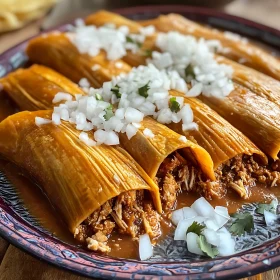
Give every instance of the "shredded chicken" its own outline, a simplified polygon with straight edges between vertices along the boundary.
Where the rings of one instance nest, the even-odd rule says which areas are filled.
[[[248,188],[254,186],[258,182],[272,187],[280,185],[280,179],[279,166],[277,161],[270,166],[265,166],[259,163],[255,160],[253,156],[243,155],[238,155],[221,166],[216,172],[216,177],[220,184],[221,188],[225,189],[225,190],[229,187],[233,189],[243,198],[248,198]]]
[[[206,184],[207,182],[199,169],[193,166],[188,162],[177,152],[175,152],[165,159],[161,165],[159,170],[157,174],[156,182],[158,183],[160,189],[162,202],[164,211],[167,213],[175,209],[178,195],[181,191],[188,191],[197,190],[204,193],[208,193],[211,186],[210,184]],[[202,188],[199,184],[204,184]]]
[[[88,249],[101,252],[109,252],[110,248],[107,244],[110,236],[114,229],[118,230],[120,233],[129,235],[133,238],[138,238],[139,234],[148,233],[152,239],[157,237],[161,234],[160,217],[153,207],[151,203],[145,201],[145,194],[144,190],[136,191],[129,191],[121,194],[117,197],[105,203],[88,217],[76,230],[74,236],[80,242],[87,244]]]

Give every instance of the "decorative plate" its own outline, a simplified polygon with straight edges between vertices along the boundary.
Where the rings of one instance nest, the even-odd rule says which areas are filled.
[[[280,266],[280,223],[268,231],[264,227],[262,219],[256,215],[254,216],[256,226],[254,232],[244,238],[238,244],[241,252],[232,256],[213,259],[197,259],[186,253],[185,244],[168,238],[163,242],[156,246],[154,257],[148,262],[108,257],[100,255],[66,243],[56,238],[42,227],[38,221],[28,213],[11,184],[0,169],[0,235],[14,245],[38,258],[65,269],[87,276],[100,279],[141,279],[145,280],[152,279],[190,279],[235,279],[252,275]],[[121,9],[115,11],[134,20],[153,18],[163,13],[179,13],[195,21],[201,22],[219,28],[228,30],[250,38],[271,48],[277,49],[280,45],[280,31],[234,16],[227,15],[210,9],[181,6],[150,6]],[[26,41],[0,55],[0,77],[28,63],[28,60],[24,53]],[[255,204],[244,205],[247,211],[254,211]],[[65,30],[66,24],[55,29]]]

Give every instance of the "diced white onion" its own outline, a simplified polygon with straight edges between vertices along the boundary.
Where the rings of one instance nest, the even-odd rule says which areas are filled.
[[[277,219],[277,215],[266,210],[264,210],[264,215],[265,221],[267,226],[269,226],[273,224],[274,224]]]
[[[47,119],[39,117],[35,117],[35,124],[38,126],[45,125],[43,124],[48,124],[52,122],[52,120]]]
[[[140,260],[147,260],[153,256],[153,247],[151,243],[150,238],[148,234],[143,234],[145,235],[140,235],[139,240],[139,252]]]
[[[183,209],[179,209],[174,211],[173,211],[171,216],[171,220],[174,225],[178,225],[179,221],[183,220],[184,218],[184,214]]]
[[[187,248],[189,252],[199,255],[204,255],[200,248],[199,249],[198,242],[198,235],[192,232],[191,232],[187,234],[186,238],[187,244]]]
[[[214,210],[214,209],[208,201],[203,197],[202,197],[198,199],[191,205],[191,207],[199,216],[208,217],[213,217],[215,213]]]
[[[53,113],[52,116],[52,122],[56,125],[60,125],[61,123],[61,119],[59,114],[57,113]]]
[[[211,229],[207,228],[203,230],[203,233],[208,243],[212,244],[214,246],[219,246],[220,242],[220,240],[219,236],[217,232]]]
[[[153,133],[150,129],[146,128],[145,128],[143,132],[143,133],[146,137],[147,138],[154,138],[155,135]]]
[[[53,100],[52,99],[52,103],[57,103],[63,101],[71,101],[72,99],[72,95],[71,95],[68,93],[58,92],[55,96]]]

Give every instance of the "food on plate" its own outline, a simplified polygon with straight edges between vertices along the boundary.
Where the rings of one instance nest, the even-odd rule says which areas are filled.
[[[127,244],[139,243],[139,256],[142,261],[153,257],[153,247],[171,232],[175,240],[184,240],[188,252],[212,258],[234,254],[238,248],[239,236],[254,234],[254,213],[261,216],[267,228],[277,222],[277,192],[280,181],[279,154],[280,148],[279,61],[268,53],[241,38],[200,26],[177,15],[166,15],[150,21],[139,23],[106,11],[100,11],[68,27],[66,32],[51,32],[30,40],[25,51],[33,65],[26,69],[19,69],[0,79],[4,97],[12,100],[22,112],[10,116],[0,123],[0,154],[25,170],[39,185],[76,239],[91,250],[106,253],[115,252],[120,245],[116,242],[123,238]],[[253,211],[238,208],[248,202],[257,202]],[[231,218],[228,213],[238,211]]]
[[[159,215],[156,211],[161,212],[161,205],[158,187],[139,165],[123,148],[104,145],[91,147],[79,140],[79,132],[71,124],[64,122],[59,127],[50,122],[43,124],[41,120],[46,120],[51,118],[52,111],[40,111],[30,112],[24,111],[11,116],[0,123],[0,151],[2,155],[26,170],[38,183],[69,229],[79,241],[86,243],[89,249],[107,252],[111,249],[106,245],[108,237],[114,228],[133,237],[137,237],[142,233],[149,233],[151,238],[160,235]],[[39,118],[35,124],[35,118]]]
[[[218,40],[221,44],[223,48],[221,49],[220,54],[232,60],[234,60],[241,64],[245,64],[278,80],[280,80],[280,69],[279,60],[267,51],[249,42],[248,39],[242,37],[236,34],[226,31],[222,32],[217,30],[206,27],[187,19],[181,15],[175,14],[170,14],[166,15],[162,15],[155,19],[150,21],[151,20],[141,23],[144,25],[152,25],[156,27],[156,29],[162,32],[175,31],[188,35],[194,36],[198,38],[204,38],[208,40]]]

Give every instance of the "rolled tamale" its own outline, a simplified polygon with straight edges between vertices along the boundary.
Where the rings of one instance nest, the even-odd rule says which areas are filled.
[[[126,70],[126,64],[122,62],[122,70],[118,66],[120,62],[119,60],[111,61],[107,60],[106,55],[103,51],[97,56],[92,57],[87,54],[81,54],[65,33],[55,34],[50,33],[50,34],[32,39],[29,43],[26,52],[31,61],[53,68],[73,81],[77,83],[79,82],[81,78],[87,78],[91,85],[97,87],[105,81],[110,81],[112,76],[116,76],[122,73],[124,68]]]
[[[279,140],[280,134],[280,123],[279,119],[280,115],[280,111],[279,106],[263,97],[259,96],[240,86],[236,86],[234,91],[227,97],[223,99],[211,98],[200,96],[201,100],[211,107],[214,110],[227,120],[239,130],[249,137],[252,141],[268,155],[275,160],[279,158],[280,144]]]
[[[5,91],[18,105],[23,110],[38,110],[51,109],[50,104],[56,105],[52,103],[55,95],[59,92],[68,92],[73,96],[76,94],[85,94],[77,85],[58,73],[47,67],[35,64],[31,66],[28,70],[23,69],[19,69],[5,77],[0,79],[0,83],[2,84]],[[40,98],[38,98],[38,92],[40,92]]]
[[[160,213],[161,207],[158,187],[131,156],[122,148],[103,145],[94,147],[89,147],[83,142],[79,140],[79,131],[73,128],[71,124],[64,122],[58,126],[51,124],[35,125],[35,116],[50,120],[52,111],[42,111],[30,112],[24,111],[11,116],[0,123],[0,154],[27,171],[38,183],[62,219],[76,238],[87,243],[90,249],[104,251],[110,250],[106,244],[107,237],[116,226],[119,231],[129,234],[134,237],[146,231],[145,223],[149,225],[149,219],[157,217],[155,211],[149,206],[150,211],[146,213],[145,206],[151,205],[143,190],[147,190],[153,199],[156,208]],[[151,233],[153,237],[159,234],[158,218],[152,221],[158,228]],[[133,200],[133,205],[129,205],[129,198]],[[123,214],[118,212],[123,208]]]
[[[150,177],[158,182],[162,193],[164,193],[163,185],[165,181],[169,180],[174,189],[173,196],[167,196],[163,202],[165,211],[174,207],[176,201],[177,195],[180,190],[179,185],[185,183],[187,190],[197,189],[197,191],[203,192],[207,195],[217,195],[213,184],[210,184],[210,180],[215,180],[213,168],[213,162],[209,154],[201,147],[188,140],[184,141],[180,140],[181,135],[178,134],[157,122],[151,118],[147,117],[141,122],[141,127],[133,138],[129,140],[125,134],[120,134],[120,143],[144,169]],[[64,77],[65,83],[65,89],[63,81],[58,88],[54,81],[62,81],[60,74],[46,67],[38,65],[34,65],[27,69],[21,69],[10,74],[1,81],[4,86],[4,89],[15,102],[23,109],[28,109],[39,108],[31,105],[25,101],[30,100],[29,96],[33,96],[34,103],[38,105],[40,100],[46,100],[44,106],[50,109],[58,104],[51,102],[59,91],[66,92],[73,96],[77,93],[77,86]],[[143,135],[143,131],[146,127],[156,136],[150,139]],[[171,162],[176,162],[172,168],[163,168]],[[36,87],[31,87],[30,84],[36,84]],[[81,89],[79,94],[85,94]],[[179,172],[182,175],[178,176]]]
[[[232,78],[234,82],[242,86],[247,88],[251,91],[262,97],[266,98],[280,106],[280,82],[260,72],[248,67],[233,61],[221,56],[216,56],[217,61],[220,63],[226,64],[232,67],[234,72]]]
[[[229,32],[223,32],[206,27],[187,19],[181,15],[175,14],[169,14],[167,15],[162,15],[155,19],[142,22],[142,26],[149,25],[154,25],[158,31],[164,32],[173,31],[177,31],[183,34],[190,35],[200,38],[204,38],[210,40],[219,40],[223,48],[220,53],[221,55],[233,60],[240,62],[248,66],[264,73],[280,81],[280,64],[279,60],[268,52],[253,44],[241,38],[237,35]]]

